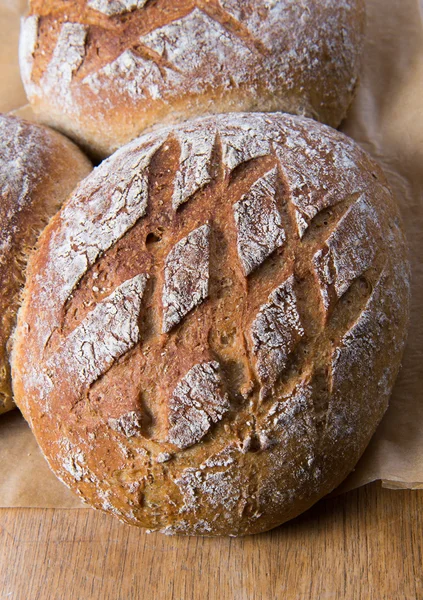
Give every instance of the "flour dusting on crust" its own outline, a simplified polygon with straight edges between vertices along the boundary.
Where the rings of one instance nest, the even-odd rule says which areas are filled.
[[[335,392],[348,382],[353,385],[353,378],[358,375],[366,381],[366,374],[372,370],[375,360],[379,354],[381,343],[381,335],[389,319],[385,312],[384,285],[386,285],[386,272],[383,271],[364,309],[354,324],[343,337],[339,345],[334,351],[332,359],[332,387]],[[390,339],[393,350],[397,350],[394,345],[400,340]],[[354,371],[354,367],[358,367],[358,373]]]
[[[184,318],[186,314],[206,299],[208,295],[209,277],[209,264],[210,254],[209,245],[210,227],[206,224],[191,232],[188,236],[177,243],[166,258],[165,269],[165,282],[162,295],[163,309],[163,319],[162,332],[167,333]]]
[[[72,201],[65,205],[60,213],[61,229],[54,233],[50,241],[50,259],[47,277],[51,280],[43,288],[42,292],[44,308],[56,306],[56,317],[51,319],[50,324],[44,321],[37,332],[42,344],[46,343],[55,327],[59,326],[61,309],[80,280],[101,254],[111,247],[141,218],[145,216],[148,202],[148,190],[149,168],[151,160],[164,141],[159,135],[152,139],[144,138],[143,152],[134,156],[129,152],[116,152],[113,158],[113,168],[109,171],[110,159],[105,161],[93,171],[83,188],[77,188],[72,197]]]
[[[109,418],[108,423],[113,430],[124,435],[128,438],[138,435],[141,429],[142,423],[142,416],[140,411],[131,411],[117,418]]]
[[[77,447],[67,438],[62,438],[59,443],[58,454],[57,458],[61,459],[61,468],[65,471],[76,481],[82,481],[87,472],[86,463],[86,458],[83,452]]]
[[[87,4],[88,7],[109,16],[119,15],[137,9],[142,8],[149,0],[89,0]]]
[[[50,93],[54,95],[58,95],[65,104],[70,104],[72,101],[71,84],[75,72],[82,64],[85,54],[85,44],[88,30],[87,26],[77,23],[66,22],[63,25],[51,60],[42,78],[41,83],[46,93]]]
[[[26,18],[21,18],[21,29],[19,43],[19,57],[20,69],[22,80],[28,93],[32,94],[36,92],[37,86],[35,86],[32,80],[32,73],[34,61],[34,53],[37,45],[39,21],[39,16],[33,15]]]
[[[267,119],[260,115],[254,127],[252,127],[247,115],[227,115],[228,127],[218,133],[222,144],[222,159],[224,164],[229,172],[233,171],[238,166],[251,160],[268,155],[272,153],[273,144],[277,144],[278,141],[282,141],[279,131],[275,130],[270,138],[267,132],[269,123]]]
[[[350,207],[326,242],[325,247],[317,252],[313,259],[316,274],[320,284],[321,293],[324,306],[328,310],[330,303],[329,289],[333,286],[337,297],[340,298],[348,289],[353,281],[367,270],[374,261],[380,230],[377,214],[364,195]]]
[[[69,336],[55,353],[47,362],[47,369],[53,381],[65,371],[70,380],[79,380],[80,384],[90,385],[101,375],[121,356],[133,347],[139,340],[140,335],[138,321],[142,298],[145,288],[147,279],[146,275],[140,275],[123,283],[109,296],[98,304],[95,308]]]
[[[138,99],[161,99],[161,89],[166,85],[176,85],[181,77],[171,69],[163,67],[166,74],[164,79],[163,72],[155,62],[137,55],[128,48],[113,61],[96,72],[86,76],[81,82],[86,85],[97,95],[104,87],[126,96],[129,100],[134,101]],[[110,109],[114,105],[109,101]]]
[[[94,145],[99,152],[108,152],[134,138],[147,128],[167,120],[180,122],[197,114],[264,110],[305,115],[338,126],[353,96],[359,70],[364,20],[361,0],[320,0],[318,6],[314,0],[220,0],[185,3],[166,2],[162,4],[146,0],[89,0],[83,6],[75,0],[58,0],[41,12],[44,24],[53,25],[51,33],[43,27],[35,54],[35,64],[45,70],[44,57],[54,43],[57,29],[62,27],[52,61],[37,87],[25,76],[24,81],[29,98],[48,119],[54,104],[55,119],[60,119],[62,127],[70,129],[72,117],[77,119],[75,129],[86,142]],[[22,56],[31,57],[32,35],[22,35]],[[89,44],[85,53],[82,39],[76,29],[69,35],[68,28],[83,27]],[[101,126],[96,133],[95,123],[103,123],[106,131],[114,132],[120,142],[112,142],[109,135],[105,138]],[[82,22],[68,23],[71,18]]]
[[[206,435],[213,423],[217,423],[229,408],[229,403],[227,395],[221,391],[222,384],[219,372],[219,364],[214,361],[196,365],[191,369],[175,388],[169,404],[169,428],[168,441],[183,449],[187,448],[197,443]]]
[[[312,382],[313,376],[305,376],[294,388],[290,393],[284,395],[281,400],[274,403],[268,412],[263,422],[262,429],[262,435],[265,434],[268,439],[275,440],[284,447],[292,439],[301,439],[302,446],[306,448],[307,460],[312,462],[315,452],[314,443],[317,433],[316,421],[322,416],[316,414],[315,408],[313,403],[314,393]]]
[[[398,213],[379,168],[361,150],[341,134],[305,119],[279,114],[206,116],[188,125],[161,129],[123,147],[82,183],[44,234],[30,271],[29,290],[20,314],[14,362],[20,403],[55,471],[92,503],[128,522],[169,533],[242,535],[275,526],[332,489],[357,460],[386,406],[403,349],[407,317],[408,275]],[[318,295],[323,287],[331,300],[353,287],[333,311],[324,309]],[[243,257],[247,246],[254,247],[254,258],[245,262],[245,270],[256,268],[252,277],[241,272],[237,249]],[[143,271],[137,288],[122,294],[121,281]],[[99,291],[93,285],[115,291],[88,312]],[[161,242],[147,247],[146,236],[160,228]],[[164,154],[149,168],[156,151],[164,146]],[[147,276],[155,282],[144,292]],[[317,266],[316,251],[323,251]]]
[[[275,0],[219,0],[221,6],[239,22],[244,24],[253,36],[262,43],[269,49],[272,49],[277,41],[277,31],[280,36],[282,32],[289,31],[288,19],[292,23],[297,16],[297,21],[304,25],[304,19],[307,15],[307,10],[304,6],[304,2],[297,2],[287,1],[283,2]],[[299,5],[297,9],[298,13],[294,13],[295,4]],[[303,20],[301,23],[299,18],[301,16]]]
[[[228,514],[241,504],[241,510],[245,503],[248,490],[246,486],[246,474],[235,465],[238,452],[235,448],[227,447],[218,454],[196,468],[186,468],[176,482],[183,496],[184,504],[180,510],[180,514],[195,512],[206,502],[213,508]],[[221,457],[225,458],[222,463]]]
[[[360,191],[363,185],[362,175],[355,161],[350,158],[356,151],[352,141],[347,138],[340,138],[335,131],[328,130],[325,136],[321,137],[321,131],[318,124],[311,124],[305,128],[294,128],[286,138],[285,144],[275,147],[276,154],[279,158],[281,169],[285,173],[292,202],[296,210],[296,215],[298,234],[302,238],[314,217],[324,209],[339,203],[349,196]]]
[[[277,204],[277,181],[278,177],[277,168],[274,168],[256,182],[251,188],[234,206],[234,216],[237,229],[237,242],[238,252],[245,274],[248,275],[260,265],[267,257],[284,244],[286,238]]]
[[[374,409],[373,400],[376,396],[374,391],[374,378],[378,370],[377,399],[379,410],[386,410],[397,366],[388,362],[381,373],[377,368],[377,360],[389,343],[391,353],[400,354],[405,342],[405,332],[396,332],[394,336],[387,336],[390,319],[396,319],[402,309],[398,304],[391,306],[394,310],[390,318],[387,314],[386,307],[390,293],[387,273],[384,269],[366,305],[354,324],[342,338],[338,347],[334,349],[331,362],[331,391],[328,416],[332,422],[333,435],[339,437],[346,432],[353,440],[357,435],[357,423],[368,415],[372,415]],[[361,402],[355,400],[353,391],[358,379],[364,388]]]
[[[176,174],[174,184],[174,191],[172,201],[173,208],[176,210],[200,189],[211,181],[210,167],[212,154],[215,142],[215,132],[210,131],[207,127],[203,132],[195,128],[191,131],[185,131],[181,136],[177,131],[175,135],[180,147],[180,167]]]
[[[238,37],[227,31],[218,23],[197,7],[186,16],[176,20],[139,38],[139,42],[159,57],[159,62],[153,57],[146,58],[137,55],[128,47],[119,57],[84,78],[82,83],[88,85],[96,95],[103,89],[110,89],[135,101],[139,99],[168,100],[179,94],[182,86],[188,86],[191,93],[199,93],[204,89],[205,81],[208,85],[230,87],[234,83],[238,85],[247,78],[248,71],[241,68],[234,71],[230,65],[235,64],[242,65],[252,52]],[[206,80],[203,73],[207,73]]]
[[[288,358],[304,334],[297,308],[297,302],[294,290],[294,277],[291,276],[269,296],[269,302],[262,306],[251,327],[251,336],[253,343],[253,352],[257,359],[256,367],[259,378],[265,390],[275,384],[287,365]]]
[[[237,36],[224,29],[221,25],[197,7],[186,16],[140,37],[140,42],[156,52],[163,57],[179,72],[189,78],[190,84],[190,92],[199,92],[204,89],[204,85],[229,87],[234,84],[239,85],[247,79],[247,71],[241,67],[249,58],[251,51]],[[239,68],[233,69],[234,63]]]
[[[1,200],[0,211],[1,224],[0,235],[0,267],[11,258],[4,254],[12,248],[14,236],[18,234],[18,215],[30,206],[34,190],[45,166],[44,156],[52,150],[52,142],[47,130],[41,128],[4,115],[0,115],[0,138],[2,142],[0,156],[0,196]]]

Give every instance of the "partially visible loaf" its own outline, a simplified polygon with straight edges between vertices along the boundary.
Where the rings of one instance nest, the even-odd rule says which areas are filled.
[[[132,524],[171,533],[239,535],[263,531],[292,518],[332,490],[353,469],[385,411],[399,367],[407,329],[409,293],[409,270],[399,214],[382,171],[364,151],[342,134],[308,119],[278,114],[239,114],[211,117],[146,135],[122,148],[87,177],[48,226],[31,261],[13,349],[14,392],[17,400],[55,474],[87,502]]]
[[[8,353],[8,341],[14,326],[22,287],[24,282],[26,265],[29,254],[34,247],[39,234],[80,180],[90,172],[92,167],[89,161],[74,144],[61,135],[43,126],[36,125],[12,116],[0,115],[0,311],[1,317],[0,340],[0,414],[14,407],[12,397]]]
[[[281,111],[308,116],[336,127],[344,117],[353,96],[358,77],[365,19],[364,0],[186,0],[114,1],[94,0],[31,0],[29,13],[22,23],[20,59],[22,77],[29,100],[39,118],[69,135],[98,155],[106,156],[147,129],[158,124],[182,121],[207,113],[254,111]]]

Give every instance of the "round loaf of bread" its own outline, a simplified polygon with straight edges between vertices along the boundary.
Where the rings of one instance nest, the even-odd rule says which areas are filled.
[[[105,156],[156,124],[173,123],[209,113],[251,111],[281,111],[308,116],[337,127],[345,115],[357,83],[365,17],[363,0],[139,0],[59,0],[51,1],[31,0],[28,17],[23,20],[20,47],[21,74],[30,103],[42,121],[66,133],[98,155]]]
[[[87,502],[129,523],[170,533],[239,535],[267,530],[299,514],[338,485],[354,467],[384,413],[401,360],[408,318],[409,272],[399,215],[383,174],[369,156],[343,134],[305,118],[276,114],[236,114],[210,117],[143,136],[116,152],[87,178],[45,230],[30,268],[12,354],[15,396],[55,474]]]
[[[89,161],[75,145],[61,135],[43,126],[36,125],[14,117],[0,114],[0,309],[1,317],[0,340],[0,414],[15,407],[12,398],[8,352],[8,341],[15,324],[21,290],[23,286],[28,255],[35,244],[40,232],[55,213],[79,181],[91,171],[91,165]]]

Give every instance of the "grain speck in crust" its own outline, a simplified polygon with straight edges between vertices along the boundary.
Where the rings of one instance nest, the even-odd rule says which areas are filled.
[[[399,213],[382,171],[362,149],[343,134],[309,119],[279,113],[216,115],[149,133],[123,147],[84,180],[43,233],[31,262],[14,340],[12,362],[15,397],[54,473],[87,502],[127,523],[172,535],[244,535],[268,530],[299,514],[336,487],[354,467],[383,416],[399,368],[407,331],[410,275]]]
[[[40,119],[71,136],[95,154],[104,157],[153,126],[178,122],[212,113],[279,111],[308,116],[336,127],[345,116],[354,94],[359,77],[365,18],[364,0],[215,0],[211,1],[183,0],[90,0],[84,4],[76,0],[57,0],[53,3],[31,0],[28,15],[22,22],[20,57],[22,77],[29,101]]]

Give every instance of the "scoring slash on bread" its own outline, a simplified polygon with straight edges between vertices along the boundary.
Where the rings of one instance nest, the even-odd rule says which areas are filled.
[[[409,272],[398,212],[382,171],[363,150],[342,134],[308,119],[278,114],[237,114],[216,116],[147,134],[122,148],[87,177],[47,227],[32,258],[15,336],[12,362],[15,396],[55,474],[84,500],[128,523],[172,534],[240,535],[265,531],[299,514],[337,486],[353,469],[385,411],[401,359],[408,320]]]
[[[308,116],[337,127],[344,117],[353,96],[358,76],[365,18],[364,0],[151,0],[88,0],[31,0],[29,15],[23,20],[20,47],[21,72],[28,98],[35,112],[42,121],[64,132],[97,155],[106,156],[153,125],[181,121],[208,113],[251,111],[281,111]]]
[[[92,167],[90,162],[74,144],[61,135],[43,126],[36,125],[14,117],[0,114],[0,268],[0,299],[1,317],[0,340],[0,414],[15,407],[12,397],[8,351],[8,341],[14,327],[19,303],[20,294],[24,283],[27,258],[36,243],[39,234],[79,181],[91,171]]]

